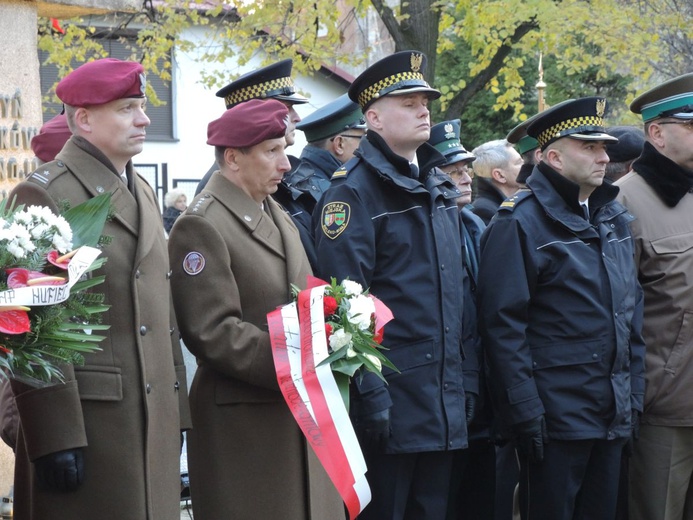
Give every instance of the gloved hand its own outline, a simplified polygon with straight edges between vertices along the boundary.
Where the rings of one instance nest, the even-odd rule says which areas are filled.
[[[628,457],[632,456],[634,449],[634,443],[639,439],[640,421],[640,413],[636,410],[632,410],[631,421],[631,434],[624,448],[625,455]]]
[[[53,453],[37,458],[34,464],[37,480],[40,488],[51,491],[56,491],[65,493],[74,491],[84,482],[84,461],[82,448],[74,448]]]
[[[544,456],[544,444],[548,442],[548,437],[544,415],[541,415],[533,419],[513,426],[513,430],[516,440],[518,451],[527,457],[530,463],[538,463],[542,461]]]
[[[355,424],[355,431],[363,451],[382,451],[390,435],[390,407],[384,410],[367,414],[357,417]]]
[[[465,412],[466,424],[469,425],[473,420],[475,416],[478,399],[478,395],[472,392],[466,391],[465,394]]]

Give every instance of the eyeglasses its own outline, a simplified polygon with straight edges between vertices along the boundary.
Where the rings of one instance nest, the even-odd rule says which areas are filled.
[[[344,134],[340,134],[341,137],[351,138],[360,139],[364,136],[362,135]]]
[[[466,174],[471,178],[475,177],[472,169],[469,165],[465,164],[463,165],[457,165],[453,167],[446,167],[444,171],[451,177],[462,177]]]
[[[693,119],[688,119],[690,120],[683,120],[667,121],[659,122],[658,124],[664,125],[669,124],[673,124],[680,125],[685,127],[689,130],[693,131]]]

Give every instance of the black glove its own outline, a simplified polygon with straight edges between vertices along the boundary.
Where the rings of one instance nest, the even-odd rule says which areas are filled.
[[[39,487],[45,490],[63,492],[63,493],[75,491],[84,481],[84,461],[82,448],[75,448],[52,453],[41,457],[34,461],[34,466]]]
[[[640,413],[636,410],[632,410],[631,421],[631,434],[624,448],[625,454],[628,457],[632,456],[634,449],[634,443],[639,439],[640,421]]]
[[[475,417],[478,399],[478,395],[474,393],[470,392],[465,392],[465,412],[466,424],[468,425],[472,422]]]
[[[527,457],[529,463],[538,463],[543,460],[544,452],[544,444],[548,442],[548,437],[544,415],[541,415],[533,419],[513,426],[513,431],[516,439],[517,449],[519,453]]]
[[[357,417],[355,424],[355,431],[363,451],[381,451],[383,450],[390,435],[390,408]]]

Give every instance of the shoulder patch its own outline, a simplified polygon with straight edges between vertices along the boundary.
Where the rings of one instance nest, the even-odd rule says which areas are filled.
[[[29,180],[41,186],[46,187],[59,176],[67,171],[67,168],[62,161],[51,161],[40,166],[26,178]]]
[[[322,209],[321,218],[321,227],[323,232],[328,238],[333,239],[337,238],[348,226],[350,217],[350,204],[343,202],[336,201],[327,203]]]
[[[530,189],[526,188],[522,188],[513,195],[501,203],[499,207],[499,211],[503,210],[508,211],[514,211],[515,207],[524,200],[534,194]]]
[[[191,276],[194,276],[202,272],[205,266],[206,262],[204,256],[200,253],[196,251],[190,251],[185,257],[183,261],[183,268],[184,272]]]

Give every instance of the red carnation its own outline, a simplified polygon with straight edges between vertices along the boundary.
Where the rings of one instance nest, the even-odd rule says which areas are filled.
[[[381,344],[383,340],[384,330],[384,328],[379,328],[381,329],[376,330],[373,339],[377,344]]]
[[[329,343],[329,339],[333,332],[333,327],[328,323],[326,323],[325,326],[325,330],[326,338],[328,341]]]
[[[335,298],[331,296],[325,296],[323,300],[324,310],[324,316],[331,316],[335,314],[337,310],[338,306],[337,302]]]

